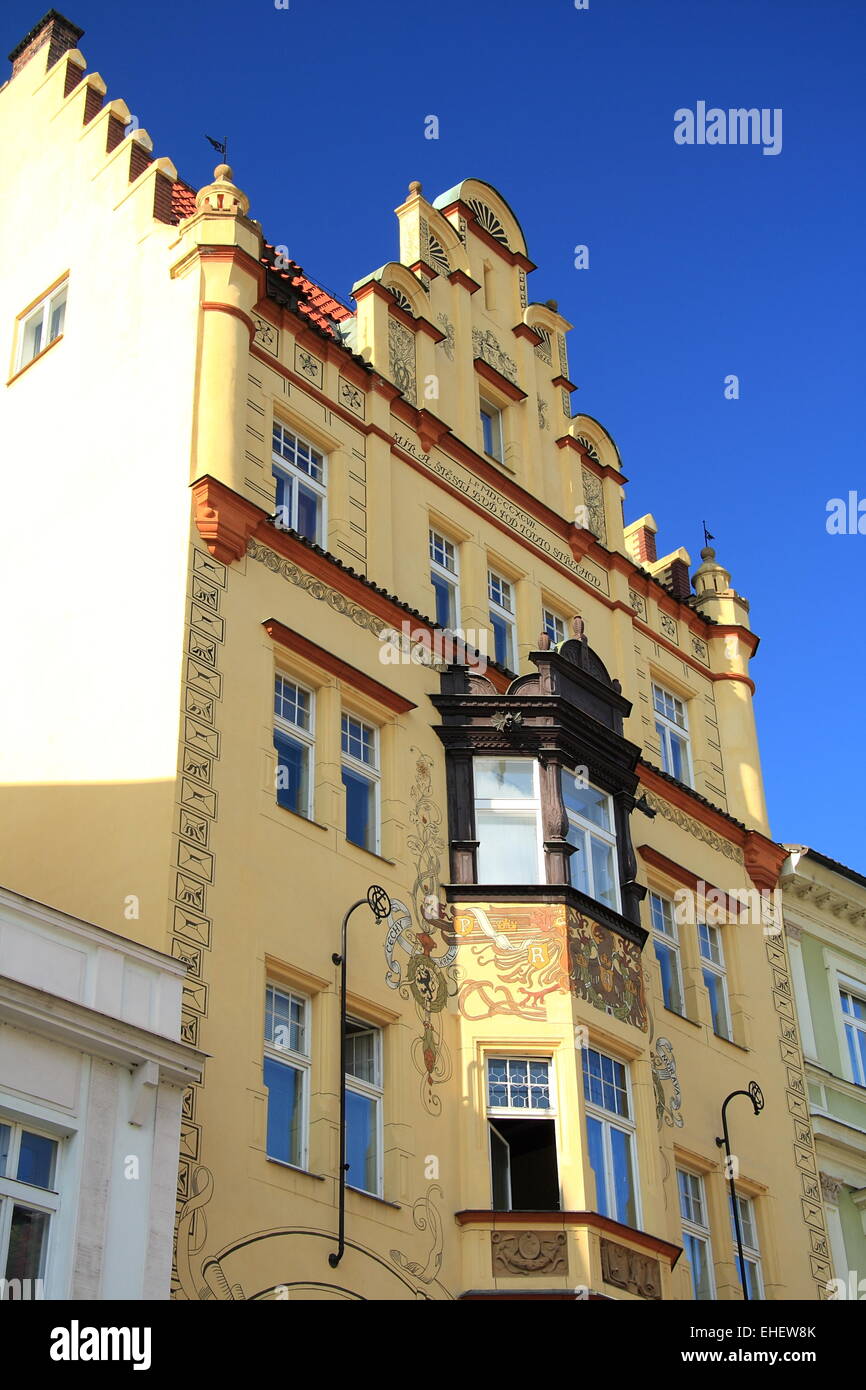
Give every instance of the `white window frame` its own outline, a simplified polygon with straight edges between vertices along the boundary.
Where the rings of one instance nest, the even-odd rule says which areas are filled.
[[[852,1029],[854,1033],[866,1035],[866,1019],[860,1019],[846,1012],[842,1004],[842,996],[846,995],[866,1006],[866,983],[858,981],[837,972],[836,979],[838,991],[838,1009],[842,1025],[841,1031],[843,1046],[842,1055],[843,1067],[852,1083],[866,1088],[866,1066],[858,1049],[855,1062],[852,1058],[852,1049],[848,1039],[848,1027]]]
[[[662,768],[669,776],[675,776],[673,771],[674,761],[671,744],[672,739],[676,737],[682,745],[684,768],[683,784],[694,788],[694,783],[687,701],[656,681],[652,681],[652,696],[655,725],[661,744]]]
[[[603,905],[603,900],[596,896],[594,872],[591,853],[587,853],[587,840],[594,836],[613,850],[613,864],[614,910],[621,911],[621,895],[619,877],[619,862],[616,832],[606,830],[581,815],[564,802],[570,830],[574,829],[583,839],[583,845],[571,856],[572,861],[578,853],[584,855],[591,891],[586,896]],[[614,806],[612,796],[593,783],[587,783],[588,788],[604,797],[608,804],[609,818],[611,825],[615,826]],[[563,767],[561,776],[566,777],[573,774]]]
[[[275,669],[275,689],[274,698],[276,703],[276,682],[280,680],[285,681],[309,697],[309,729],[305,729],[273,711],[274,729],[304,745],[308,748],[307,799],[307,809],[296,813],[312,821],[314,812],[316,729],[316,692],[298,680],[290,673],[280,668]],[[275,783],[279,767],[279,756],[275,747],[276,764],[275,769]]]
[[[715,1274],[712,1250],[712,1239],[707,1208],[705,1185],[703,1175],[678,1167],[676,1171],[677,1179],[678,1199],[684,1242],[687,1236],[704,1245],[709,1284],[709,1294],[706,1300],[698,1300],[696,1274],[693,1261],[689,1258],[693,1296],[695,1301],[715,1301],[716,1295]],[[690,1214],[687,1215],[683,1208],[684,1195],[680,1181],[681,1176],[687,1178],[690,1184],[697,1184],[697,1198],[692,1190],[685,1194]],[[698,1215],[694,1214],[693,1208],[696,1201],[698,1205]]]
[[[63,1140],[46,1130],[35,1120],[0,1112],[0,1124],[9,1128],[11,1132],[5,1175],[0,1176],[0,1280],[6,1277],[9,1242],[14,1208],[17,1205],[46,1214],[48,1218],[48,1228],[41,1256],[41,1265],[38,1275],[32,1277],[42,1281],[42,1288],[46,1288],[55,1239],[55,1232],[60,1209],[63,1154]],[[52,1188],[43,1188],[11,1177],[17,1170],[23,1132],[31,1133],[54,1144],[55,1148]]]
[[[490,458],[500,464],[504,464],[505,449],[504,444],[503,409],[484,396],[479,396],[479,422],[481,426],[482,438],[482,445],[485,457]],[[484,439],[484,427],[481,416],[489,417],[491,424],[491,443],[493,447],[492,451],[488,451]]]
[[[300,1151],[298,1164],[267,1153],[267,1131],[265,1141],[265,1151],[269,1161],[293,1168],[307,1169],[309,1158],[309,1121],[311,1058],[310,1039],[311,1035],[312,1005],[310,997],[288,985],[269,978],[266,982],[263,1039],[263,1056],[281,1065],[291,1067],[300,1074]],[[271,991],[301,1005],[304,1012],[303,1028],[306,1051],[302,1052],[286,1044],[267,1039],[268,998]]]
[[[18,321],[15,367],[16,372],[21,370],[38,357],[54,342],[63,335],[68,294],[69,277],[48,293],[22,317]],[[25,358],[25,348],[28,327],[38,319],[41,321],[40,347],[30,356]],[[58,333],[48,341],[45,341],[46,332],[50,330],[51,316],[59,306],[63,308],[63,322]]]
[[[517,670],[517,635],[515,587],[514,582],[489,566],[487,583],[488,603],[493,639],[494,656],[496,652],[495,630],[492,625],[494,616],[505,623],[507,631],[507,659],[501,664],[510,670]],[[493,597],[498,585],[499,597]],[[507,606],[506,600],[510,602],[511,606]]]
[[[637,1144],[637,1126],[635,1120],[630,1066],[619,1058],[596,1047],[584,1045],[582,1053],[594,1052],[623,1069],[625,1080],[625,1092],[628,1109],[628,1117],[612,1112],[590,1099],[586,1092],[586,1081],[583,1072],[583,1057],[581,1057],[581,1089],[586,1117],[596,1119],[602,1126],[602,1130],[605,1182],[609,1195],[615,1191],[615,1172],[610,1134],[612,1127],[628,1134],[631,1139],[630,1150],[633,1188],[635,1196],[635,1216],[634,1229],[642,1229],[642,1214]],[[585,1124],[584,1131],[586,1143],[586,1162],[592,1172],[588,1128]],[[606,1215],[611,1219],[626,1224],[619,1215],[610,1212]]]
[[[728,1042],[733,1040],[733,1023],[731,1014],[727,971],[720,927],[701,921],[697,927],[699,956],[702,972],[709,972],[721,981],[722,994],[728,1033],[714,1033]],[[706,956],[701,931],[706,930],[709,934],[709,941],[717,944],[718,960],[711,954]]]
[[[672,901],[652,889],[649,894],[653,944],[658,943],[672,955],[680,1002],[679,1010],[664,1000],[664,978],[662,974],[662,986],[664,1007],[680,1016],[685,1018],[685,999],[683,979],[681,951],[675,914],[675,907]],[[659,904],[658,914],[653,910],[655,902]]]
[[[453,611],[453,621],[447,626],[452,630],[458,628],[460,621],[460,587],[459,544],[452,540],[436,527],[430,525],[428,531],[428,541],[432,583],[432,574],[447,585],[451,592],[451,604]],[[444,555],[448,560],[448,550],[453,563],[453,568],[435,558],[434,551],[438,542]]]
[[[384,1115],[383,1030],[381,1026],[353,1015],[347,1015],[346,1021],[371,1033],[374,1038],[374,1069],[377,1080],[372,1083],[356,1077],[347,1071],[344,1078],[345,1088],[374,1102],[376,1130],[376,1190],[372,1193],[366,1188],[360,1188],[353,1184],[347,1184],[352,1190],[379,1197],[383,1197],[384,1185]]]
[[[347,843],[376,854],[380,854],[381,838],[381,729],[346,707],[341,710],[341,767],[346,766],[350,771],[363,776],[374,786],[374,814],[375,822],[373,847],[360,846],[348,838],[347,814],[344,814],[344,837]],[[372,733],[373,763],[368,763],[343,750],[344,727],[342,722],[347,719],[353,720]],[[344,802],[346,797],[346,790],[344,786]],[[348,809],[344,804],[344,813]]]
[[[555,610],[543,604],[542,613],[542,629],[549,637],[553,646],[556,646],[568,639],[568,628],[567,619]],[[553,636],[560,626],[562,630],[562,636]]]
[[[754,1267],[759,1292],[758,1297],[760,1301],[764,1299],[764,1283],[754,1199],[737,1191],[736,1196],[739,1213],[744,1261]],[[729,1194],[729,1212],[733,1249],[733,1259],[737,1283],[740,1284],[741,1276],[733,1213]],[[747,1238],[747,1229],[751,1234],[754,1244]]]
[[[536,881],[540,886],[547,882],[541,807],[540,772],[537,759],[491,755],[473,759],[473,792],[475,812],[479,810],[492,810],[506,815],[510,812],[521,811],[526,814],[535,813],[535,833],[538,877]],[[495,762],[528,762],[532,764],[533,772],[533,790],[534,794],[532,798],[505,798],[479,797],[475,792],[475,766],[482,761]],[[480,839],[476,822],[476,838]]]
[[[302,484],[317,497],[317,528],[313,542],[325,548],[328,533],[327,503],[328,459],[325,451],[280,419],[274,418],[272,425],[272,473],[275,480],[275,508],[279,508],[277,483],[281,480],[289,484],[291,491],[288,525],[281,521],[277,512],[274,520],[279,529],[290,529],[299,532],[298,523],[299,517],[298,484]],[[321,478],[314,478],[290,458],[286,458],[275,445],[278,430],[294,442],[295,453],[299,444],[320,460]]]
[[[491,1210],[496,1210],[493,1178],[494,1172],[492,1145],[492,1131],[496,1126],[496,1119],[549,1120],[554,1123],[554,1143],[560,1204],[562,1199],[560,1178],[559,1131],[557,1121],[556,1074],[553,1055],[512,1053],[499,1049],[487,1051],[484,1055],[483,1070],[488,1137],[488,1162],[490,1177],[490,1190]],[[490,1061],[502,1061],[508,1063],[545,1064],[547,1068],[548,1108],[535,1107],[490,1106]],[[509,1171],[508,1178],[508,1210],[512,1210],[511,1176]],[[497,1129],[497,1136],[504,1142]],[[506,1083],[510,1089],[510,1081]]]

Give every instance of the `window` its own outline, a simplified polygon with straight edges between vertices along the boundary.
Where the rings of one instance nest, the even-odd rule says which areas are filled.
[[[379,853],[379,812],[378,731],[355,716],[342,713],[342,777],[346,800],[346,839],[373,853]]]
[[[277,756],[276,780],[278,804],[307,818],[312,818],[312,806],[314,735],[314,694],[277,671],[275,677],[274,718],[274,744]]]
[[[476,837],[479,841],[477,867],[478,883],[511,884],[545,883],[545,873],[537,762],[531,759],[474,758],[474,771]]]
[[[277,523],[281,528],[295,530],[303,537],[317,544],[323,544],[324,527],[323,521],[326,492],[325,481],[325,460],[323,454],[307,441],[275,421],[273,425],[272,460],[273,475],[276,481],[276,511]]]
[[[555,1129],[551,1074],[552,1064],[549,1058],[490,1057],[487,1061],[487,1100],[492,1186],[493,1210],[559,1211],[560,1206]]]
[[[59,1205],[59,1195],[56,1189],[59,1142],[12,1121],[0,1121],[0,1269],[5,1280],[42,1280],[45,1275],[51,1220]],[[9,1299],[13,1293],[8,1284],[3,1285],[3,1297]]]
[[[713,1269],[709,1225],[706,1209],[703,1180],[700,1176],[678,1169],[677,1175],[684,1248],[690,1265],[693,1296],[695,1300],[705,1301],[714,1299]]]
[[[480,402],[480,416],[484,453],[502,464],[504,458],[503,447],[502,422],[502,413],[498,408],[482,398]]]
[[[691,766],[687,714],[685,704],[682,700],[663,688],[653,684],[652,688],[656,730],[660,738],[663,771],[689,786],[693,785]]]
[[[552,645],[556,646],[567,639],[567,627],[566,620],[552,610],[545,607],[543,611],[543,630],[550,639]]]
[[[728,991],[720,929],[700,922],[698,929],[703,981],[709,993],[713,1028],[715,1034],[730,1041],[732,1036],[728,1001]]]
[[[381,1030],[364,1022],[347,1017],[346,1024],[346,1180],[348,1185],[380,1197],[382,1189],[381,1155],[382,1151],[382,1093]]]
[[[847,989],[840,989],[840,996],[845,1032],[853,1078],[856,1083],[866,1087],[866,999],[859,997]]]
[[[68,283],[64,283],[41,301],[19,324],[19,341],[16,370],[20,370],[63,333]]]
[[[569,821],[568,843],[577,847],[570,860],[572,886],[589,897],[618,911],[620,905],[617,856],[612,797],[592,785],[581,785],[581,779],[563,769],[562,778],[563,797]]]
[[[488,570],[489,615],[494,637],[494,648],[495,660],[510,670],[516,669],[516,652],[513,586],[510,582],[492,570]]]
[[[431,528],[429,532],[429,545],[431,568],[431,581],[435,596],[436,621],[441,627],[454,630],[458,622],[458,559],[456,546],[440,533]]]
[[[633,1227],[639,1225],[634,1123],[632,1119],[627,1070],[621,1062],[585,1046],[582,1050],[583,1074],[589,1160],[595,1176],[598,1213]]]
[[[749,1300],[761,1300],[763,1296],[763,1289],[757,1231],[755,1219],[754,1206],[752,1199],[737,1193],[736,1198],[743,1249],[747,1290]],[[734,1260],[737,1276],[742,1288],[742,1277],[736,1240],[736,1230],[734,1219],[733,1200],[729,1198],[732,1234],[734,1245]]]
[[[661,971],[663,998],[665,1007],[684,1016],[683,990],[679,945],[672,902],[654,893],[650,893],[650,904],[654,949]]]
[[[264,1083],[268,1093],[266,1150],[268,1157],[299,1167],[305,1167],[307,1160],[307,1115],[310,1059],[309,1054],[309,999],[268,983],[266,990],[264,1044]]]

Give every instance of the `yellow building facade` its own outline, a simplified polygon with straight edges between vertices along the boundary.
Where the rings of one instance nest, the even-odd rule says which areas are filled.
[[[173,1289],[183,1299],[741,1298],[721,1131],[724,1098],[744,1091],[728,1111],[746,1280],[752,1298],[817,1299],[832,1275],[784,934],[768,900],[786,854],[770,838],[755,728],[748,605],[708,547],[691,581],[686,550],[656,556],[654,517],[624,525],[625,476],[614,440],[592,416],[572,413],[567,323],[554,304],[531,301],[531,261],[518,220],[500,192],[473,178],[430,200],[415,182],[397,210],[397,257],[356,281],[351,311],[310,281],[279,242],[269,243],[226,165],[199,191],[187,187],[76,47],[81,32],[55,14],[18,46],[0,109],[13,216],[5,220],[1,317],[9,367],[3,397],[6,592],[19,595],[3,636],[12,679],[4,684],[2,885],[173,956],[187,966],[183,1038],[207,1054],[203,1082],[185,1093]],[[338,1251],[343,1080],[347,1132],[344,1248]],[[341,920],[348,918],[345,1002],[341,998]],[[379,917],[364,902],[373,884],[388,898]],[[756,1116],[747,1089],[755,1081],[765,1101]]]

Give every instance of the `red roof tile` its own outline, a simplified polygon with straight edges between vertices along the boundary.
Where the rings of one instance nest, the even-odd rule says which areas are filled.
[[[171,194],[171,205],[175,223],[177,223],[193,215],[196,210],[195,200],[196,196],[196,190],[178,178],[172,185]]]
[[[354,317],[353,313],[331,294],[305,276],[300,265],[290,258],[285,258],[281,269],[277,270],[275,266],[275,247],[266,243],[262,262],[299,293],[297,309],[299,313],[306,317],[320,329],[336,339],[340,337],[333,325]]]

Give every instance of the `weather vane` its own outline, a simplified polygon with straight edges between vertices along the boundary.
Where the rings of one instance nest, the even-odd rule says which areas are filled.
[[[222,141],[217,140],[206,134],[205,137],[216,151],[223,156],[223,160],[227,163],[227,137]]]
[[[710,542],[715,539],[715,538],[707,529],[705,520],[702,523],[704,535],[705,546],[709,546]]]

